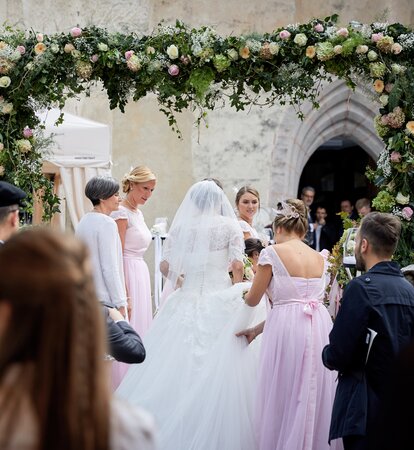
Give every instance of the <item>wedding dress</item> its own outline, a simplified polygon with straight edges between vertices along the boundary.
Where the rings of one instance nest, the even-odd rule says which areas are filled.
[[[255,450],[253,427],[253,397],[257,375],[259,341],[248,346],[246,340],[235,336],[235,332],[260,320],[266,308],[248,308],[242,300],[242,292],[249,287],[244,282],[232,285],[228,272],[229,261],[243,261],[243,236],[231,206],[224,194],[212,181],[203,181],[191,187],[172,224],[164,258],[169,264],[168,277],[174,285],[183,274],[184,280],[181,287],[172,293],[144,339],[147,355],[146,361],[141,365],[131,366],[117,393],[133,404],[139,405],[150,411],[156,419],[161,450]]]

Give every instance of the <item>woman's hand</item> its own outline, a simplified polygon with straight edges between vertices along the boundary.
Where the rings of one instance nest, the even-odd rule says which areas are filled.
[[[241,331],[235,334],[237,335],[235,336],[240,337],[245,336],[247,340],[248,344],[249,344],[255,339],[257,335],[255,329],[255,327],[244,330]]]
[[[239,337],[245,336],[249,344],[260,334],[264,331],[265,320],[254,327],[243,330],[235,334],[238,338]]]
[[[125,319],[127,317],[126,314],[127,314],[126,309],[126,307],[124,306],[122,306],[118,308],[118,310],[122,315]]]

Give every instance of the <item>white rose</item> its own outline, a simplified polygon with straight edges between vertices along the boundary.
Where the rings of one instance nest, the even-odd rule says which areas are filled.
[[[307,42],[307,36],[303,33],[297,33],[294,39],[294,43],[298,45],[299,46],[305,46]]]
[[[334,49],[334,53],[337,55],[341,54],[343,49],[342,45],[335,45],[333,51]]]
[[[4,76],[0,78],[0,87],[5,88],[9,87],[11,83],[11,79],[7,76]]]
[[[410,200],[410,196],[405,196],[400,192],[399,191],[396,197],[395,196],[395,201],[400,204],[403,205],[408,204]]]
[[[13,110],[13,105],[14,104],[5,102],[2,106],[2,113],[5,114],[11,114],[11,113]]]
[[[108,51],[108,45],[104,43],[100,42],[97,46],[99,51],[106,52]]]
[[[3,176],[5,172],[5,170],[4,166],[0,165],[0,176]]]
[[[227,54],[230,60],[234,61],[238,59],[239,56],[237,51],[233,48],[231,48],[227,50]]]
[[[375,51],[371,50],[372,51],[369,51],[367,56],[370,61],[376,61],[378,59],[378,55]]]
[[[55,54],[59,52],[59,46],[55,43],[54,43],[50,46],[51,52]]]
[[[356,53],[359,54],[363,54],[367,53],[369,49],[367,45],[358,45],[356,49]]]
[[[273,42],[272,41],[269,45],[269,50],[272,55],[277,55],[279,52],[280,47],[279,46],[277,43]]]
[[[167,53],[170,59],[177,59],[179,55],[179,51],[177,47],[174,45],[170,45],[167,49]]]
[[[382,106],[386,106],[388,103],[388,95],[384,94],[382,95],[381,95],[379,99]]]

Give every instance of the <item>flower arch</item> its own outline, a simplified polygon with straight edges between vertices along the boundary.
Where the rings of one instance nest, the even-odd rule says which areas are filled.
[[[299,105],[306,100],[316,107],[322,82],[332,82],[333,77],[343,79],[351,89],[362,83],[376,94],[380,107],[374,123],[385,148],[379,157],[377,170],[368,172],[368,176],[381,189],[373,204],[378,210],[390,212],[402,218],[403,234],[397,257],[403,265],[414,260],[414,179],[414,32],[401,24],[374,23],[367,26],[354,21],[346,27],[338,27],[337,16],[315,19],[305,24],[291,25],[263,35],[220,37],[212,28],[191,29],[178,21],[175,26],[160,26],[150,35],[140,37],[134,34],[109,33],[104,29],[93,27],[82,29],[75,27],[67,34],[44,35],[31,31],[20,31],[7,28],[0,29],[0,177],[17,185],[29,193],[40,192],[45,204],[45,218],[50,218],[58,209],[58,200],[53,194],[51,182],[42,174],[42,158],[44,141],[41,137],[41,125],[34,111],[41,108],[62,107],[67,99],[88,92],[92,83],[101,82],[107,93],[111,108],[119,107],[123,111],[128,100],[137,101],[150,92],[154,93],[172,128],[178,132],[174,114],[188,108],[198,111],[198,122],[202,121],[206,110],[212,109],[225,98],[237,111],[256,103],[270,105],[276,102],[295,106],[298,116],[304,117]]]

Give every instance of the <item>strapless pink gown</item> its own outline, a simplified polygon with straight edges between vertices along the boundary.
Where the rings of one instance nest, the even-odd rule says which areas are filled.
[[[291,277],[273,247],[269,246],[260,253],[259,264],[272,266],[273,277],[269,287],[269,295],[274,305],[268,315],[263,335],[255,423],[259,450],[329,450],[328,437],[335,387],[336,373],[330,371],[323,366],[321,356],[322,349],[328,342],[328,336],[332,326],[332,321],[323,301],[327,281],[326,270],[327,266],[325,254],[325,269],[322,278],[308,279]]]

